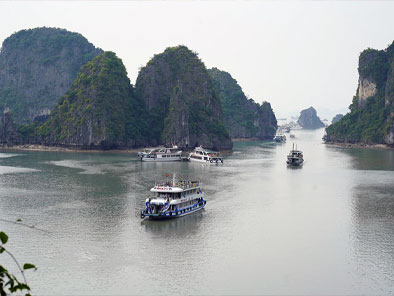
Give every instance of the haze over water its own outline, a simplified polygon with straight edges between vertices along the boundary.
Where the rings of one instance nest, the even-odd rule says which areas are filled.
[[[292,144],[291,138],[284,144],[269,142],[236,142],[232,154],[226,155],[224,165],[206,165],[194,163],[140,163],[135,154],[28,152],[0,153],[0,218],[14,221],[19,218],[36,228],[27,228],[0,220],[0,228],[9,235],[8,246],[22,263],[31,262],[39,268],[36,272],[27,272],[27,278],[33,294],[248,294],[393,294],[394,288],[394,150],[350,149],[332,147],[322,144],[323,129],[315,131],[294,131],[298,148],[304,152],[305,162],[303,168],[293,169],[286,167],[285,161]],[[208,204],[203,212],[168,221],[142,221],[138,215],[154,182],[173,172],[202,180]],[[5,261],[6,266],[13,266],[11,261]]]

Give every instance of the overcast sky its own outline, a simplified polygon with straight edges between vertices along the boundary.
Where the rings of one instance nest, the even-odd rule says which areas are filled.
[[[356,91],[358,79],[357,67],[360,52],[368,47],[380,49],[386,48],[394,39],[394,2],[355,2],[279,2],[228,1],[158,2],[126,2],[82,2],[78,1],[64,2],[0,2],[0,42],[18,30],[43,26],[64,28],[82,34],[97,47],[115,52],[123,61],[127,69],[129,77],[134,85],[140,67],[146,64],[153,55],[162,52],[166,47],[182,44],[197,52],[207,67],[215,67],[228,72],[236,79],[247,95],[258,102],[269,101],[279,118],[313,105],[324,118],[339,111],[346,111]]]

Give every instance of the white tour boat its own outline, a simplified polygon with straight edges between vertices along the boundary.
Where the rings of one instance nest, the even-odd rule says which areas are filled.
[[[138,152],[138,157],[139,157],[141,161],[148,162],[160,162],[177,161],[181,161],[182,159],[182,152],[180,149],[179,151],[177,146],[173,146],[172,148],[160,147],[159,148],[147,149],[146,150],[142,152]]]
[[[196,212],[204,208],[206,204],[204,197],[204,193],[201,189],[200,181],[177,180],[174,175],[173,179],[162,182],[156,183],[154,187],[150,190],[153,194],[145,201],[146,208],[140,212],[141,218],[149,217],[151,219],[162,219],[175,218]]]
[[[191,161],[201,162],[206,163],[223,163],[223,158],[220,154],[219,152],[211,151],[204,149],[200,146],[201,147],[197,147],[189,154],[188,159]]]
[[[293,147],[289,154],[288,154],[286,163],[291,166],[300,166],[302,165],[304,161],[303,156],[303,152],[299,150],[297,150],[297,146],[294,150],[294,144],[293,142]]]

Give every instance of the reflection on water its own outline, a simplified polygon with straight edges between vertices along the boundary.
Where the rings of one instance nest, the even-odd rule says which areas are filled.
[[[40,268],[27,276],[35,294],[278,294],[392,294],[394,285],[392,278],[394,271],[394,161],[393,150],[350,149],[325,146],[320,141],[324,130],[312,131],[293,131],[296,136],[294,143],[304,152],[305,163],[300,169],[286,166],[286,157],[294,141],[281,144],[265,141],[236,142],[232,153],[226,154],[224,164],[216,165],[183,162],[165,163],[147,163],[138,161],[135,154],[35,152],[0,153],[0,219],[14,221],[20,217],[27,225],[34,225],[48,232],[39,232],[0,220],[0,228],[10,235],[9,245],[23,262],[32,262]],[[156,180],[162,180],[167,173],[199,179],[206,193],[207,205],[203,211],[177,219],[162,221],[140,220],[139,213],[150,190]]]
[[[154,220],[144,219],[141,223],[144,227],[147,232],[151,232],[160,236],[169,237],[175,237],[179,238],[190,235],[192,233],[198,231],[199,226],[203,217],[205,211],[204,209],[199,212],[179,218],[168,220]]]
[[[353,148],[354,149],[344,148],[335,148],[338,150],[343,152],[352,157],[351,164],[354,169],[359,170],[387,170],[391,171],[394,170],[394,150],[369,149]]]
[[[378,171],[366,171],[357,175],[359,183],[353,189],[354,240],[357,263],[362,275],[359,281],[386,283],[380,287],[380,294],[392,294],[394,291],[394,264],[393,260],[394,256],[394,246],[393,242],[394,232],[394,171],[388,171],[384,172]]]

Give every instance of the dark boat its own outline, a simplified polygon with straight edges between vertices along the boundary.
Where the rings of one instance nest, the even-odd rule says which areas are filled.
[[[294,150],[294,142],[293,144],[293,148],[290,152],[287,157],[287,162],[286,160],[287,165],[294,166],[300,166],[302,165],[304,161],[303,156],[303,152],[299,150],[298,151],[296,147]]]

